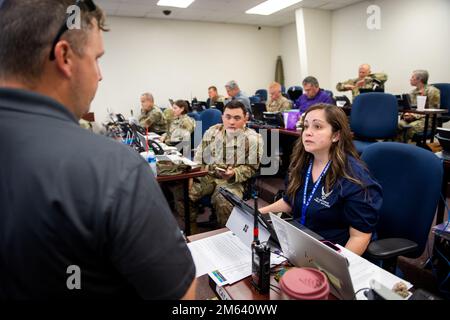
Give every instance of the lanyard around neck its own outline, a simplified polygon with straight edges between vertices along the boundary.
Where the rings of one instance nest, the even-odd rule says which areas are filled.
[[[324,168],[318,179],[314,185],[312,190],[307,200],[307,188],[311,175],[313,163],[313,160],[311,160],[308,168],[304,184],[303,197],[302,210],[301,219],[300,221],[302,225],[305,225],[306,215],[307,208],[308,208],[315,192],[319,185],[323,177],[326,173],[331,163],[330,159]]]

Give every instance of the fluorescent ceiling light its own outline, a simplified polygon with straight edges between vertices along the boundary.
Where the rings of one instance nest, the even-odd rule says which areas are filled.
[[[194,1],[195,0],[159,0],[157,4],[159,6],[165,6],[182,8],[186,8],[191,5]]]
[[[302,1],[303,0],[268,0],[246,11],[245,13],[248,14],[269,15]]]

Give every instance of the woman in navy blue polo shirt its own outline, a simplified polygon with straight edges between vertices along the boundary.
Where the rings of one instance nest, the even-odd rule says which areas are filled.
[[[361,161],[354,147],[348,121],[344,112],[336,106],[325,104],[318,104],[308,109],[304,117],[302,137],[297,142],[293,150],[289,172],[289,180],[285,196],[273,204],[260,209],[261,213],[276,212],[289,212],[293,214],[294,218],[307,227],[331,242],[337,243],[360,255],[364,253],[370,241],[378,219],[378,212],[382,204],[382,192],[381,187],[370,175],[365,166]]]

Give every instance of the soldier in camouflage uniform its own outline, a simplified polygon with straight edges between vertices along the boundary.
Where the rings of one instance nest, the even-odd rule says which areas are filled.
[[[266,106],[267,111],[272,112],[280,112],[284,111],[289,110],[292,108],[292,102],[283,96],[282,97],[281,90],[281,86],[278,82],[273,82],[269,87],[269,91],[270,99],[267,101]]]
[[[166,131],[166,121],[161,110],[154,104],[154,100],[153,96],[149,93],[144,93],[141,97],[141,104],[142,108],[140,117],[139,118],[139,123],[142,127],[146,128],[150,131],[154,132],[161,133]]]
[[[224,103],[225,99],[223,96],[218,94],[217,87],[215,86],[210,86],[208,89],[208,97],[209,97],[207,101],[208,107],[210,107],[215,106],[217,102],[219,102]]]
[[[209,171],[208,175],[193,180],[189,192],[191,216],[191,228],[195,233],[197,212],[194,203],[206,195],[211,195],[213,205],[216,211],[218,224],[224,226],[232,210],[232,205],[218,193],[219,187],[224,187],[242,199],[244,188],[244,183],[255,174],[258,169],[263,151],[263,141],[260,135],[253,130],[246,127],[246,107],[240,102],[234,99],[225,106],[222,118],[224,124],[218,124],[211,127],[206,131],[194,157],[194,161],[202,164],[203,168]],[[178,192],[175,196],[177,210],[180,214],[184,213],[182,203],[182,193]]]
[[[174,116],[172,107],[167,107],[169,108],[164,109],[163,114],[164,118],[166,121],[166,122],[167,128],[172,120],[173,120]]]
[[[384,83],[388,80],[387,74],[383,73],[371,73],[371,68],[369,64],[364,64],[359,67],[359,77],[355,79],[350,79],[344,82],[339,82],[336,86],[337,91],[346,91],[351,90],[353,98],[360,94],[359,89],[373,89],[376,84],[380,87],[384,87]]]
[[[410,93],[411,101],[411,105],[417,105],[417,96],[421,95],[427,97],[426,101],[425,108],[430,109],[435,109],[440,107],[440,92],[437,88],[427,84],[429,76],[428,72],[425,70],[415,70],[410,79],[410,84],[416,88]],[[407,125],[412,126],[408,130],[406,134],[406,139],[408,140],[412,138],[414,134],[423,132],[425,123],[424,119],[425,117],[424,115],[409,113],[404,113],[401,118],[399,122],[399,128],[402,132],[404,126]],[[431,123],[430,121],[428,129],[431,129]]]
[[[161,136],[161,141],[170,144],[174,144],[181,141],[186,141],[190,143],[191,134],[194,130],[195,126],[195,122],[192,118],[187,115],[188,111],[188,105],[186,101],[182,100],[178,100],[173,103],[172,109],[172,116],[168,122],[168,131]]]

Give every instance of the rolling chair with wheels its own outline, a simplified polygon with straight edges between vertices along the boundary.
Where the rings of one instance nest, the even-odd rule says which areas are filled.
[[[441,161],[431,152],[413,145],[394,142],[379,142],[369,146],[363,151],[362,158],[372,175],[383,188],[383,203],[379,213],[379,219],[376,229],[377,240],[370,243],[364,255],[371,260],[381,261],[383,267],[394,274],[396,267],[397,257],[401,255],[411,258],[419,258],[425,249],[439,199],[443,173],[443,167]]]

